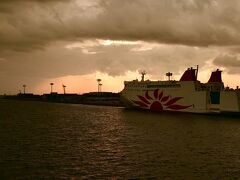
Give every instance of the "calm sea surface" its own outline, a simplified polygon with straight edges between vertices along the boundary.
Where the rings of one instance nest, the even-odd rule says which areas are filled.
[[[82,178],[89,179],[102,179],[115,178],[126,179],[130,178],[189,179],[238,179],[240,175],[240,119],[231,117],[211,116],[184,114],[154,114],[143,112],[126,110],[122,108],[79,105],[47,103],[0,100],[0,179],[78,179]]]

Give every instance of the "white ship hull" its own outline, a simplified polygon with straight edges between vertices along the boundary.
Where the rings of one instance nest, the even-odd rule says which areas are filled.
[[[205,114],[214,113],[240,113],[240,90],[231,90],[223,88],[223,83],[215,82],[211,82],[203,84],[196,80],[194,81],[152,81],[133,81],[125,82],[125,87],[121,93],[121,98],[126,107],[131,108],[135,108],[147,110],[160,112],[165,111],[178,112],[201,113]]]

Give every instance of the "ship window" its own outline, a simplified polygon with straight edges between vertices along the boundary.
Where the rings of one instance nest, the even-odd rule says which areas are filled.
[[[220,104],[220,92],[210,92],[211,105],[212,104]]]
[[[147,88],[170,88],[181,87],[181,85],[179,84],[159,84],[161,85],[157,84],[159,85],[147,85]]]

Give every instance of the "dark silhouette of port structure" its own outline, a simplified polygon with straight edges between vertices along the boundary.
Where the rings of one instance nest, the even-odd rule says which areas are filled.
[[[31,93],[20,93],[16,95],[4,95],[0,97],[0,98],[16,100],[31,101],[40,101],[47,102],[64,103],[81,104],[94,105],[115,106],[123,106],[121,102],[120,101],[120,95],[119,93],[107,92],[91,92],[83,94],[69,93],[64,92],[63,94],[60,94],[56,92],[51,92],[48,94],[38,95]]]
[[[11,99],[17,100],[34,101],[54,102],[61,103],[70,103],[83,104],[96,105],[117,106],[122,106],[121,102],[120,101],[120,95],[119,93],[107,92],[102,92],[102,81],[101,79],[97,79],[97,92],[91,92],[83,94],[69,93],[66,92],[66,85],[62,84],[63,92],[63,94],[59,94],[58,92],[54,92],[53,87],[54,87],[54,83],[52,82],[48,85],[50,85],[50,93],[48,94],[38,95],[31,93],[27,92],[27,88],[26,90],[27,85],[26,84],[22,85],[23,89],[23,94],[20,89],[18,95],[4,95],[0,96],[0,98]]]

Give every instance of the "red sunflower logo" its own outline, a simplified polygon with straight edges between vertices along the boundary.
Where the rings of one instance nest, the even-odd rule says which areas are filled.
[[[149,109],[152,111],[156,111],[171,110],[180,110],[188,108],[192,106],[193,105],[185,106],[177,104],[176,105],[177,101],[178,101],[184,97],[176,97],[172,98],[169,96],[164,96],[163,91],[159,92],[159,89],[155,89],[153,93],[154,98],[149,95],[148,90],[145,92],[145,96],[138,95],[139,101],[137,101],[133,100],[133,102],[142,108]]]

